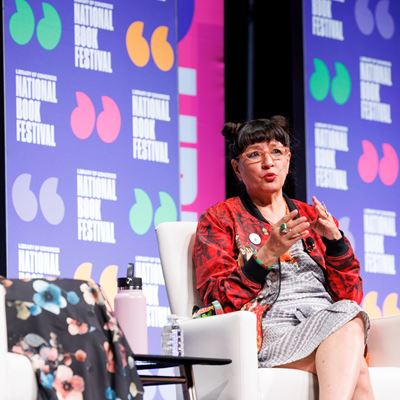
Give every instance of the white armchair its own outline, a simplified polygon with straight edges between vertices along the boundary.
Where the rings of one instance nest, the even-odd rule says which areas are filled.
[[[9,352],[7,349],[7,326],[5,308],[5,288],[0,284],[0,400],[36,400],[37,396],[37,387],[36,378],[30,360],[25,356]]]
[[[316,377],[310,373],[294,369],[258,368],[256,337],[256,319],[253,313],[245,311],[240,311],[201,319],[193,319],[182,322],[185,355],[192,356],[219,357],[232,359],[232,364],[218,367],[195,366],[196,389],[201,400],[285,400],[289,399],[304,400],[318,400],[318,385]],[[160,256],[170,307],[173,313],[183,317],[190,317],[193,304],[201,305],[195,286],[192,259],[192,251],[197,222],[163,222],[156,229]],[[376,400],[394,400],[399,398],[400,388],[400,316],[372,320],[371,330],[368,339],[370,372]]]

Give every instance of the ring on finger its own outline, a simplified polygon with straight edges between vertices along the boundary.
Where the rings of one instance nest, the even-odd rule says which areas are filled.
[[[288,229],[286,224],[284,223],[282,223],[279,228],[279,230],[281,235],[286,235],[289,231],[289,229]]]
[[[331,216],[330,215],[329,211],[328,211],[326,206],[323,202],[322,205],[324,209],[326,216],[327,217]]]

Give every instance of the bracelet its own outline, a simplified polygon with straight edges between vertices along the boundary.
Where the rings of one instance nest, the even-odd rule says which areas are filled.
[[[272,270],[272,266],[269,266],[262,262],[257,256],[257,254],[253,254],[253,258],[256,262],[259,265],[263,268],[269,271]]]

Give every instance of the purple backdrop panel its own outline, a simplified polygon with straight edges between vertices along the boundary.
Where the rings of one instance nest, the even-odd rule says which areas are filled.
[[[363,306],[373,316],[400,314],[400,310],[397,302],[400,284],[400,250],[397,232],[398,223],[400,186],[399,178],[400,130],[399,108],[400,56],[400,2],[387,0],[355,1],[336,1],[308,0],[303,2],[304,36],[305,101],[307,158],[308,196],[316,195],[340,221],[341,227],[351,241],[361,262],[365,296]]]
[[[72,276],[95,280],[101,283],[112,302],[116,292],[116,277],[125,275],[127,263],[134,261],[145,282],[144,289],[148,304],[148,320],[151,351],[158,352],[160,347],[159,327],[165,323],[169,309],[164,287],[154,229],[162,221],[179,219],[179,179],[176,4],[172,1],[100,1],[76,0],[67,2],[30,0],[4,2],[7,216],[7,274],[11,277]]]

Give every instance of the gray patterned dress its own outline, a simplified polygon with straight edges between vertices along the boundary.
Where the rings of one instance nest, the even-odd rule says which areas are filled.
[[[349,300],[333,301],[326,289],[324,272],[305,251],[300,240],[291,247],[289,252],[290,256],[281,261],[281,279],[279,283],[279,264],[274,265],[272,270],[267,276],[266,282],[258,297],[262,299],[261,302],[271,303],[270,293],[279,291],[279,296],[273,305],[266,313],[262,321],[263,339],[262,346],[259,352],[259,367],[273,367],[299,360],[311,354],[320,344],[326,338],[360,313],[364,321],[366,337],[369,327],[369,320],[367,315],[356,302]],[[277,291],[271,290],[271,286],[275,286]]]

